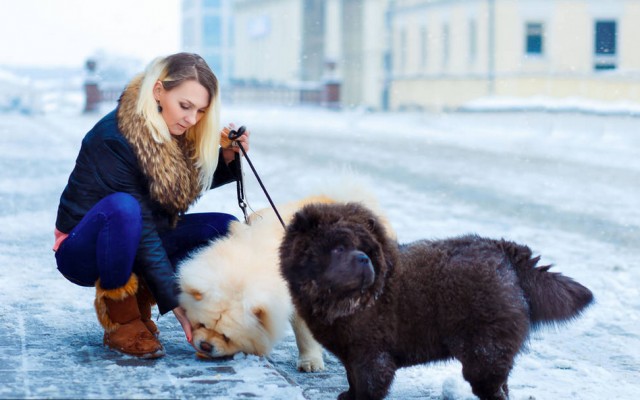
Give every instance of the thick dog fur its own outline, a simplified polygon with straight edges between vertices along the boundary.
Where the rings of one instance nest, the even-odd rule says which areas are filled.
[[[473,393],[482,399],[508,399],[507,380],[516,356],[523,347],[531,329],[541,324],[552,324],[576,318],[593,300],[592,292],[564,275],[548,272],[550,266],[536,267],[539,257],[533,258],[529,248],[509,241],[488,239],[472,235],[437,241],[424,240],[401,246],[386,235],[385,228],[371,211],[359,204],[307,205],[291,220],[280,248],[281,270],[288,284],[296,309],[318,341],[341,360],[347,372],[349,390],[339,395],[340,399],[378,399],[386,396],[397,369],[401,367],[454,358],[461,362],[463,376],[470,383]]]
[[[179,283],[181,290],[180,301],[194,327],[193,341],[201,356],[214,357],[228,356],[240,352],[261,355],[267,355],[276,343],[285,335],[287,327],[291,321],[299,351],[297,367],[304,371],[316,371],[324,369],[321,347],[314,339],[303,321],[296,317],[288,289],[280,273],[278,261],[278,248],[285,231],[271,208],[251,214],[249,224],[233,222],[228,237],[217,240],[194,254],[180,265],[178,271]],[[308,203],[331,203],[348,200],[359,200],[373,207],[377,207],[373,196],[361,188],[345,183],[333,189],[334,193],[309,197],[302,200],[278,206],[278,210],[285,222],[290,220],[294,213]]]

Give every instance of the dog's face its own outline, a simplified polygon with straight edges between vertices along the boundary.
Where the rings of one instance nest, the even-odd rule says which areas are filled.
[[[185,290],[180,297],[180,301],[187,312],[187,316],[192,324],[193,336],[193,344],[201,356],[214,358],[234,355],[239,352],[258,355],[265,355],[269,353],[273,345],[273,332],[270,332],[270,321],[269,312],[266,308],[256,307],[249,307],[238,299],[226,299],[211,293],[204,293],[186,285]]]
[[[326,284],[340,291],[345,292],[356,290],[363,291],[374,283],[375,276],[375,272],[370,259],[365,252],[361,251],[353,241],[348,240],[340,240],[331,246],[330,254],[330,258],[320,278],[326,282]]]
[[[295,300],[308,303],[318,317],[331,321],[338,317],[352,313],[357,309],[370,305],[382,291],[387,273],[391,267],[390,261],[394,259],[395,251],[378,218],[369,210],[358,204],[314,205],[306,206],[295,215],[288,228],[280,248],[281,268]]]
[[[277,271],[277,245],[261,239],[274,237],[269,231],[254,232],[239,222],[231,227],[234,234],[210,244],[181,263],[178,269],[180,289],[179,301],[193,327],[193,344],[201,354],[210,357],[228,356],[240,352],[258,355],[267,355],[276,342],[284,336],[292,310],[291,300],[285,284]],[[270,255],[267,248],[273,248]]]

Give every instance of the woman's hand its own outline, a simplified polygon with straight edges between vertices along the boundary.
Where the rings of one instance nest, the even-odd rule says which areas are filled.
[[[237,142],[239,142],[244,148],[245,152],[249,152],[249,141],[250,131],[245,129],[245,133],[241,136],[235,141],[229,140],[228,135],[230,131],[236,129],[236,125],[230,122],[229,126],[223,128],[220,133],[221,137],[220,141],[222,148],[222,153],[225,163],[228,164],[235,159],[235,154],[241,152]]]
[[[186,312],[182,307],[178,306],[172,310],[176,318],[179,322],[181,324],[182,328],[185,333],[187,341],[195,348],[193,342],[192,329],[191,324],[187,317]]]

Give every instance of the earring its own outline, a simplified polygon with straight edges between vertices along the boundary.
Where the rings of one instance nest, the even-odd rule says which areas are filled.
[[[158,100],[157,103],[157,109],[159,113],[161,113],[163,109]]]

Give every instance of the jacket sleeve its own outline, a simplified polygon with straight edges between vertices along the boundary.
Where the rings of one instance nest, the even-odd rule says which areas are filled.
[[[178,292],[174,269],[162,244],[152,212],[146,180],[139,168],[135,157],[130,147],[125,143],[119,140],[105,140],[99,147],[99,154],[97,158],[100,162],[97,171],[98,177],[104,185],[109,186],[109,191],[129,193],[140,203],[142,222],[142,236],[137,249],[135,265],[138,272],[142,274],[157,303],[161,315],[166,313],[179,305],[177,297]]]
[[[238,180],[241,174],[240,167],[238,159],[232,161],[227,165],[224,160],[220,150],[219,149],[218,163],[212,180],[211,189],[216,188]]]

